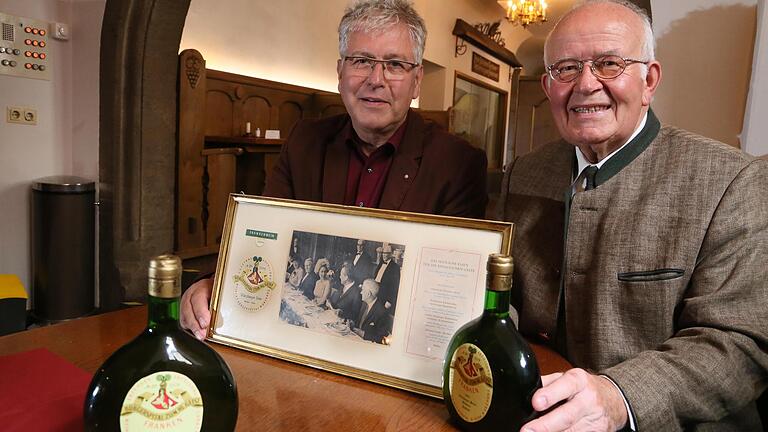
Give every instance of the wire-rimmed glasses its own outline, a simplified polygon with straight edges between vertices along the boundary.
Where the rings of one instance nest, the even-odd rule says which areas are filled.
[[[348,66],[349,73],[355,76],[368,76],[373,70],[377,64],[381,64],[383,68],[384,78],[393,81],[403,80],[410,72],[420,64],[398,59],[376,59],[363,56],[346,56],[342,58]]]
[[[634,63],[648,64],[648,62],[628,58],[624,58],[616,55],[605,55],[592,59],[579,60],[577,59],[566,59],[560,60],[546,67],[546,69],[552,79],[562,83],[567,83],[573,81],[582,73],[585,63],[589,62],[591,71],[595,76],[601,79],[614,79],[621,75],[628,66]]]

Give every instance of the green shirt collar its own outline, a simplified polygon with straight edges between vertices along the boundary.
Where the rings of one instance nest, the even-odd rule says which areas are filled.
[[[636,136],[617,153],[612,156],[598,171],[595,178],[595,184],[598,186],[604,183],[617,174],[643,152],[657,136],[660,129],[660,123],[651,108],[649,109],[646,124],[637,136]]]

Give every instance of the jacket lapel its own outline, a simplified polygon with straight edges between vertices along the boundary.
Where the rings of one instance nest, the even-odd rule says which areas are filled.
[[[401,144],[394,156],[381,198],[379,208],[399,210],[403,202],[405,196],[417,176],[423,152],[423,144],[425,133],[423,119],[409,109],[406,128]]]
[[[343,285],[341,289],[342,292],[340,296],[340,300],[347,298],[350,294],[351,295],[350,293],[354,291],[355,288],[354,283],[347,291],[343,291]]]

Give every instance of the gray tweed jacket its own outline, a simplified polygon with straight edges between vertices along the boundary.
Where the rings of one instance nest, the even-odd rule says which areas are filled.
[[[573,365],[608,375],[618,383],[629,402],[641,431],[678,430],[761,430],[754,402],[768,384],[768,161],[758,160],[724,144],[671,127],[661,127],[651,111],[645,130],[598,172],[596,189],[575,194],[570,200],[570,187],[575,159],[573,146],[559,141],[513,161],[506,170],[498,217],[515,223],[513,305],[519,313],[519,327],[522,333],[558,345]],[[559,302],[564,292],[564,333],[557,335]]]

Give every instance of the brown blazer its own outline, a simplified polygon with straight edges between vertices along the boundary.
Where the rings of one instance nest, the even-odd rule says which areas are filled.
[[[405,134],[392,163],[378,208],[424,213],[483,218],[487,201],[486,182],[487,160],[484,152],[456,136],[449,134],[435,125],[424,121],[421,116],[409,110]],[[345,114],[317,120],[302,120],[294,127],[266,184],[264,195],[275,197],[328,203],[343,204],[351,146],[346,140],[351,123],[349,116]]]
[[[651,144],[631,162],[594,190],[577,193],[571,202],[566,245],[562,244],[565,215],[564,197],[570,186],[575,157],[573,146],[563,142],[551,144],[534,153],[514,160],[506,170],[499,216],[516,224],[513,252],[516,261],[513,305],[519,312],[519,329],[530,337],[553,338],[556,333],[561,274],[564,280],[567,358],[576,366],[607,374],[619,384],[630,404],[641,431],[682,430],[759,430],[760,421],[753,402],[768,384],[768,165],[724,144],[671,127],[663,127]]]

